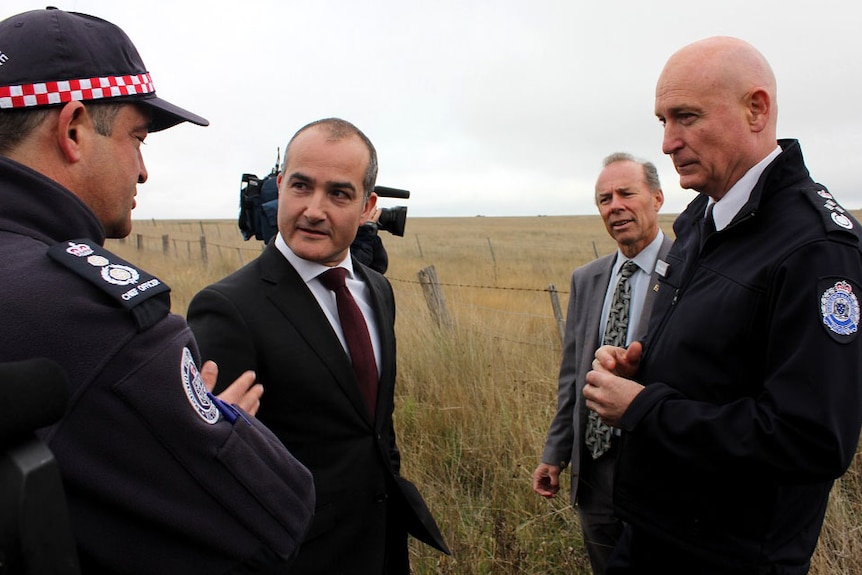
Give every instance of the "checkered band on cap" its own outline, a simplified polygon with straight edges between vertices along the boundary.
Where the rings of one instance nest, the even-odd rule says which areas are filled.
[[[0,86],[0,108],[21,108],[66,103],[72,101],[81,101],[150,94],[156,92],[149,73],[133,75],[113,76],[46,82],[8,86]]]

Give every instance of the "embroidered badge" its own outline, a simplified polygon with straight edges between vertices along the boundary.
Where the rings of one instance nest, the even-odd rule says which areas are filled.
[[[140,276],[138,271],[132,267],[119,264],[110,264],[101,268],[101,277],[110,284],[123,286],[133,284],[138,281]]]
[[[161,294],[166,298],[170,288],[158,279],[137,268],[101,247],[85,239],[80,239],[57,244],[48,249],[49,256],[75,272],[108,293],[125,307],[131,309]]]
[[[845,215],[834,211],[831,215],[833,221],[838,225],[844,228],[849,230],[853,228],[853,224],[851,220]]]
[[[102,256],[96,255],[90,255],[86,260],[89,265],[96,267],[100,267],[106,266],[110,263],[108,259]]]
[[[191,405],[199,416],[208,424],[212,425],[218,422],[219,418],[219,411],[217,407],[211,400],[189,348],[184,348],[181,363],[181,377],[184,391]]]
[[[69,254],[78,257],[85,257],[89,256],[94,253],[93,249],[88,245],[84,243],[68,242],[68,246],[65,251]]]
[[[830,220],[839,227],[846,230],[852,230],[855,226],[853,219],[847,215],[846,211],[837,201],[831,193],[824,189],[814,190],[817,200],[813,194],[808,196],[813,199],[815,205],[822,209],[824,215],[828,217],[827,222]]]
[[[859,301],[850,283],[846,281],[838,281],[832,286],[825,290],[820,299],[820,307],[823,323],[829,331],[840,336],[851,336],[857,332],[860,318],[860,312]]]

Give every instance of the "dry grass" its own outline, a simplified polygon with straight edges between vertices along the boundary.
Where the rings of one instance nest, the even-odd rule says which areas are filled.
[[[563,496],[549,502],[532,493],[529,481],[554,411],[560,346],[547,287],[553,283],[560,292],[561,307],[565,310],[571,269],[615,248],[597,216],[409,219],[405,238],[382,234],[391,260],[388,273],[398,301],[399,376],[396,401],[396,425],[403,456],[403,474],[418,484],[435,514],[454,555],[448,558],[414,541],[410,543],[416,575],[590,573],[575,515]],[[173,287],[173,311],[182,314],[196,291],[253,258],[262,249],[258,241],[243,242],[233,222],[138,221],[132,237],[124,243],[112,241],[108,247],[163,279]],[[810,573],[816,575],[862,573],[862,455],[858,454],[853,465],[833,490],[826,522]],[[438,329],[428,311],[416,272],[432,264],[437,272],[455,328],[451,333]],[[201,263],[200,233],[206,234],[209,265]],[[669,233],[673,216],[664,215],[660,224]],[[168,234],[168,255],[162,253],[162,235]],[[136,234],[142,234],[143,251],[135,250]]]

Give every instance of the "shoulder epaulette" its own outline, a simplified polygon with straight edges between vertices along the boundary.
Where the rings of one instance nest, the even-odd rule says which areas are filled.
[[[827,234],[837,234],[842,236],[855,238],[857,243],[862,239],[862,233],[859,222],[841,206],[829,191],[825,188],[816,183],[815,186],[805,191],[805,196],[810,200],[814,207],[821,216],[824,227]]]
[[[143,331],[164,317],[170,310],[170,288],[159,279],[143,271],[88,239],[79,239],[59,243],[49,248],[48,255],[53,259],[88,281],[106,293],[124,308],[130,311],[135,318],[139,331]]]

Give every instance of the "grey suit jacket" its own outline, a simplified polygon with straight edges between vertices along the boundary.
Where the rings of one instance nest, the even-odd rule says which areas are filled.
[[[585,452],[583,436],[587,419],[587,411],[582,394],[586,374],[590,370],[595,351],[599,346],[599,328],[603,303],[616,257],[616,253],[595,260],[575,270],[572,275],[559,376],[557,412],[550,426],[542,456],[543,462],[564,467],[570,464],[571,480],[571,504],[576,503],[581,458]],[[649,323],[649,318],[656,294],[652,286],[658,286],[658,275],[653,271],[641,314],[636,339],[643,340]],[[658,259],[664,259],[673,242],[666,234],[659,250]]]

